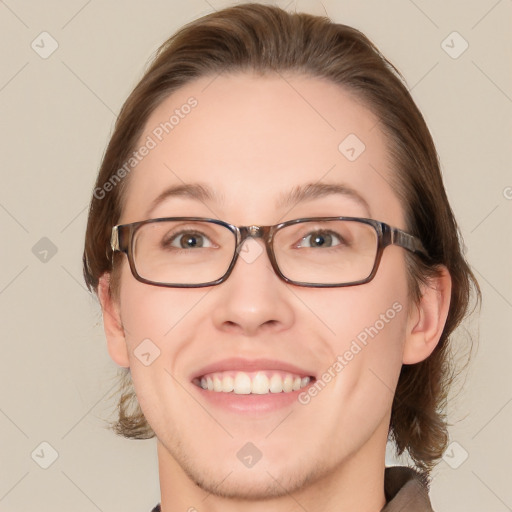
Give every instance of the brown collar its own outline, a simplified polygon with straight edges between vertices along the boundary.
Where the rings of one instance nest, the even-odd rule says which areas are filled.
[[[387,505],[383,508],[381,512],[433,512],[432,506],[428,496],[428,483],[425,477],[411,468],[401,466],[387,467],[385,473],[385,490]]]

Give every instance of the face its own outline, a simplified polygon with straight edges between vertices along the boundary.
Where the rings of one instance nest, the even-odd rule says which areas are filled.
[[[109,351],[118,364],[129,367],[141,408],[158,439],[160,463],[171,475],[186,474],[192,481],[212,494],[243,497],[282,495],[347,470],[359,461],[383,460],[393,394],[401,367],[409,306],[403,248],[392,246],[385,249],[376,277],[368,284],[342,288],[309,288],[287,284],[274,273],[266,253],[256,248],[264,242],[254,239],[245,249],[258,252],[256,258],[239,259],[228,280],[218,286],[188,289],[156,287],[135,280],[124,257],[118,309],[124,330],[123,343],[110,343]],[[131,172],[120,224],[162,217],[195,216],[221,219],[237,226],[268,225],[302,217],[329,216],[370,217],[405,230],[404,212],[391,186],[393,169],[386,148],[386,141],[373,114],[341,87],[315,77],[238,74],[203,78],[170,95],[151,115],[139,146],[151,139],[156,143]],[[216,373],[222,388],[240,373],[242,383],[261,372],[278,385],[300,377],[303,388],[293,391],[249,395],[202,389],[195,378]],[[289,193],[308,184],[335,184],[353,192],[330,193],[284,204]],[[211,199],[171,195],[153,207],[154,200],[170,186],[198,183],[214,192]],[[175,113],[172,129],[161,127]],[[192,108],[182,108],[192,96],[197,102]],[[144,363],[139,360],[141,349],[150,354]]]

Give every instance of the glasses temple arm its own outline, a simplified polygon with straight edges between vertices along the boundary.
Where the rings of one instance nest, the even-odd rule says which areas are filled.
[[[391,230],[391,243],[402,247],[412,252],[418,253],[423,255],[429,258],[429,255],[422,243],[417,237],[396,228]]]
[[[118,230],[119,226],[114,226],[112,229],[110,244],[112,249],[112,251],[120,251],[119,240],[119,232]]]

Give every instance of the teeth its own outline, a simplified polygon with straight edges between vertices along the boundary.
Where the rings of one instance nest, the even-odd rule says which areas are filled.
[[[283,391],[283,384],[281,376],[277,374],[275,374],[271,377],[270,382],[270,392],[275,393],[279,393]]]
[[[251,394],[251,380],[249,376],[245,373],[239,372],[236,376],[234,382],[234,392],[237,394]]]
[[[228,375],[222,379],[220,379],[222,384],[222,392],[232,392],[234,389],[234,381],[232,377]]]
[[[202,389],[217,392],[223,392],[227,393],[232,392],[236,394],[262,394],[288,392],[296,391],[307,386],[312,378],[287,373],[267,371],[251,372],[247,373],[238,371],[240,372],[219,372],[203,376],[197,383]]]
[[[218,392],[222,391],[222,383],[221,379],[217,376],[214,376],[213,381],[213,390],[217,392]]]
[[[283,391],[286,392],[291,392],[293,388],[293,378],[291,375],[287,375],[283,381]]]
[[[267,394],[269,391],[269,380],[267,376],[263,373],[259,373],[252,379],[251,392],[254,394]]]

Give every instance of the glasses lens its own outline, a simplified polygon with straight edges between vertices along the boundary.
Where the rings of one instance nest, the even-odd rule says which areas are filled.
[[[289,225],[276,232],[274,239],[274,250],[277,263],[283,275],[293,281],[311,284],[347,284],[366,279],[371,273],[375,262],[378,245],[378,236],[376,230],[371,225],[356,221],[327,220],[325,221],[308,221]]]
[[[233,258],[236,244],[236,238],[234,233],[226,227],[212,222],[179,220],[151,222],[141,225],[135,234],[133,249],[134,264],[138,274],[145,279],[162,284],[198,284],[212,282],[223,276],[227,270]]]

